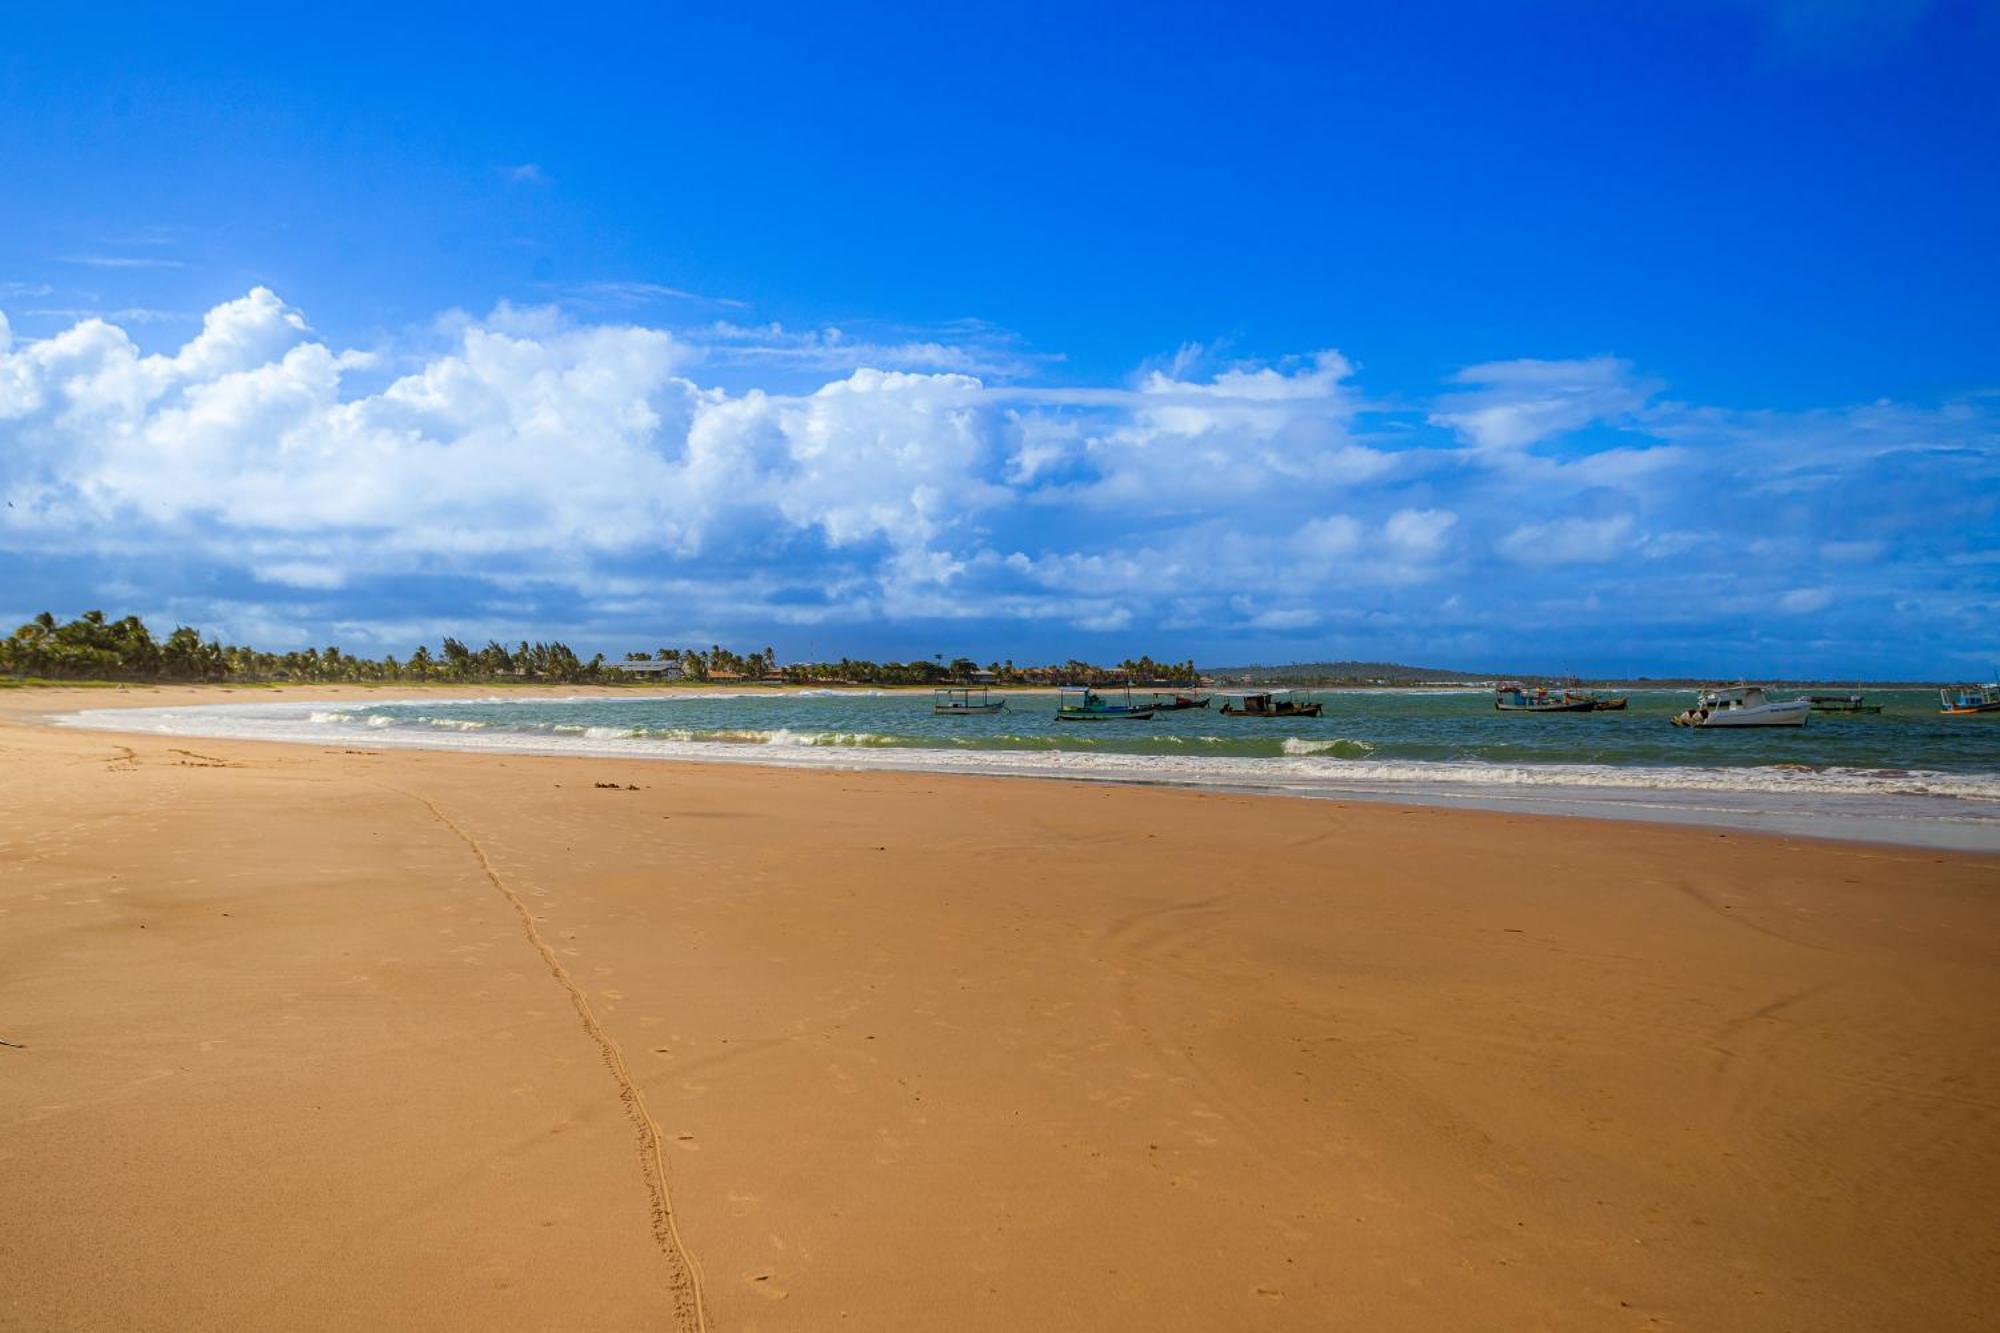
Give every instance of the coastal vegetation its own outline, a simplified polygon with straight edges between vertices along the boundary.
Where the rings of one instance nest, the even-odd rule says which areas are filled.
[[[113,620],[94,609],[64,623],[45,610],[0,641],[0,681],[70,683],[92,681],[278,683],[655,683],[661,679],[702,683],[840,684],[890,686],[978,680],[1001,685],[1133,681],[1191,683],[1197,678],[1193,661],[1165,663],[1144,655],[1107,666],[1078,661],[1019,667],[1011,660],[981,665],[965,655],[886,663],[848,657],[826,662],[780,664],[772,647],[741,654],[719,645],[628,653],[617,663],[595,653],[587,660],[562,641],[520,641],[513,649],[491,639],[480,649],[447,635],[436,652],[421,644],[406,657],[370,658],[331,646],[274,652],[224,642],[181,624],[161,639],[136,615]]]

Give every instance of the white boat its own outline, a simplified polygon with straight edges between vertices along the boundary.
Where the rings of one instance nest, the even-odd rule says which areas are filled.
[[[1671,719],[1676,726],[1700,727],[1804,726],[1812,710],[1809,699],[1771,700],[1762,686],[1736,685],[1702,690],[1694,706]]]

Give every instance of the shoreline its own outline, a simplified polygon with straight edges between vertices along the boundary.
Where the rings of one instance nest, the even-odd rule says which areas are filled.
[[[31,712],[0,698],[0,715],[33,716],[50,725],[112,732],[311,745],[349,745],[471,753],[640,759],[646,762],[998,777],[1232,792],[1240,794],[1530,814],[1567,819],[1616,820],[1970,852],[2000,852],[2000,802],[1941,793],[1958,775],[1919,775],[1916,792],[1883,794],[1862,783],[1838,781],[1839,771],[1799,782],[1751,783],[1758,769],[1671,769],[1427,764],[1295,763],[1287,766],[1044,750],[956,751],[912,745],[862,749],[816,744],[733,744],[444,731],[433,733],[359,731],[329,723],[284,731],[237,722],[224,709],[274,710],[313,703],[437,704],[474,703],[497,698],[485,686],[433,687],[417,698],[372,686],[296,687],[282,701],[263,697],[214,699],[211,687],[154,687],[111,701],[95,690],[68,692],[60,702],[78,707]],[[617,685],[499,699],[526,704],[601,698],[635,703],[649,699],[824,697],[831,692],[876,697],[884,691],[717,692],[714,687],[636,689]],[[170,726],[128,727],[120,715],[146,709],[189,709]]]

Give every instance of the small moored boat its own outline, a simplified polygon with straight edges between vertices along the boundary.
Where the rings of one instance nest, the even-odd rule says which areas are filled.
[[[987,687],[950,687],[935,689],[933,711],[937,715],[981,715],[997,713],[1005,709],[1006,699],[993,700]]]
[[[1739,727],[1804,726],[1810,713],[1810,702],[1804,698],[1782,701],[1770,699],[1762,686],[1740,685],[1708,688],[1699,693],[1696,704],[1673,718],[1673,725],[1698,728]]]
[[[1111,703],[1092,687],[1064,687],[1056,716],[1057,721],[1076,722],[1114,720],[1149,720],[1155,712],[1154,706],[1134,704],[1129,687],[1124,690],[1124,703]]]
[[[1982,685],[1960,685],[1940,690],[1941,714],[1948,716],[1964,716],[2000,712],[2000,682]]]
[[[1807,698],[1812,712],[1863,714],[1880,714],[1884,707],[1879,703],[1869,703],[1861,693],[1839,695],[1813,695]]]
[[[1552,691],[1545,687],[1530,688],[1517,682],[1508,682],[1497,688],[1495,698],[1496,711],[1532,713],[1586,713],[1598,710],[1598,701],[1592,696],[1573,692],[1567,689]]]
[[[1155,692],[1152,697],[1153,702],[1152,706],[1158,711],[1166,712],[1209,708],[1212,699],[1205,695],[1174,692],[1170,694]]]
[[[1309,699],[1294,699],[1290,691],[1276,691],[1247,693],[1237,696],[1231,701],[1226,701],[1220,711],[1224,716],[1257,718],[1318,717],[1322,714],[1322,703]]]

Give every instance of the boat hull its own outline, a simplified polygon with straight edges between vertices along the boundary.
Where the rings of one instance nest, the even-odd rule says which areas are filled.
[[[1226,704],[1220,711],[1225,716],[1264,719],[1296,718],[1303,717],[1316,718],[1322,716],[1322,705],[1315,703],[1281,711],[1259,712],[1240,710]]]
[[[1003,702],[988,705],[960,707],[934,706],[934,715],[950,716],[965,715],[990,715],[1002,712],[1007,705]]]
[[[1599,710],[1599,705],[1591,701],[1572,701],[1568,702],[1537,704],[1523,704],[1495,703],[1496,711],[1515,713],[1587,713]],[[1616,706],[1623,708],[1622,702]]]
[[[1058,722],[1088,722],[1126,720],[1148,720],[1155,714],[1153,709],[1117,710],[1059,710],[1055,717]]]

